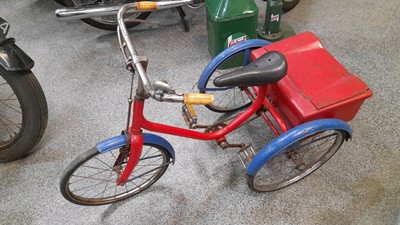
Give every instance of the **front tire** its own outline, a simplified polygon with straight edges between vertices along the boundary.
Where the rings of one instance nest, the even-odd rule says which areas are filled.
[[[42,137],[46,128],[48,119],[48,112],[47,103],[42,88],[34,75],[30,70],[26,71],[8,71],[0,66],[0,141],[0,162],[13,161],[26,155],[32,151]]]
[[[158,180],[164,173],[171,162],[170,159],[171,157],[166,149],[162,145],[144,143],[143,147],[142,154],[137,165],[125,184],[121,185],[117,185],[117,181],[125,166],[129,157],[129,152],[124,153],[124,147],[111,150],[101,154],[95,147],[87,151],[76,159],[64,170],[60,184],[60,190],[63,196],[70,202],[81,205],[100,205],[112,203],[128,198],[137,194],[148,188]]]

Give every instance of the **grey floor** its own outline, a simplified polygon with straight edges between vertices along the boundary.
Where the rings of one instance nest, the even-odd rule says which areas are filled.
[[[61,196],[58,187],[60,173],[75,157],[101,140],[118,134],[124,127],[129,86],[129,74],[125,71],[123,59],[118,47],[116,34],[94,28],[80,21],[57,21],[53,11],[60,6],[51,0],[2,0],[0,4],[0,15],[11,24],[10,36],[17,38],[17,44],[35,60],[33,71],[39,80],[46,94],[49,110],[49,120],[47,130],[35,153],[21,160],[0,165],[0,224],[247,224],[327,224],[398,225],[400,209],[400,114],[399,86],[400,82],[400,2],[396,0],[381,1],[361,0],[346,1],[342,0],[330,1],[302,0],[294,10],[283,17],[298,32],[311,31],[320,37],[326,48],[350,71],[366,82],[374,92],[374,96],[365,102],[357,116],[351,123],[354,130],[353,140],[345,144],[337,154],[326,165],[306,179],[285,189],[271,193],[260,194],[250,191],[244,180],[244,171],[234,151],[221,151],[215,143],[165,136],[176,149],[176,162],[156,184],[142,194],[119,203],[98,207],[85,207],[72,204]],[[164,79],[181,91],[196,91],[193,87],[203,69],[210,59],[208,52],[204,8],[197,10],[185,9],[191,29],[189,33],[183,33],[176,11],[170,10],[154,13],[147,20],[155,23],[138,26],[130,32],[139,51],[149,57],[150,61],[148,72],[152,80]],[[151,102],[145,111],[156,121],[167,121],[171,124],[183,126],[179,105]],[[254,123],[243,128],[231,137],[259,146],[267,144],[271,133]],[[260,9],[259,22],[264,20],[265,2],[257,0]],[[201,107],[198,112],[208,114]]]

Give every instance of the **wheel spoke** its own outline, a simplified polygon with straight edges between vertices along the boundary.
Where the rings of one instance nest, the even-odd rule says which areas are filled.
[[[0,113],[0,117],[1,117],[0,120],[3,121],[3,120],[4,119],[5,120],[16,127],[20,129],[21,128],[21,124],[19,123],[15,123],[9,119],[5,117],[1,114]],[[2,120],[1,118],[3,118]]]
[[[18,99],[11,86],[6,82],[2,82],[0,85],[2,89],[2,93],[5,97],[1,97],[0,104],[1,109],[2,113],[0,115],[0,126],[2,127],[2,131],[0,135],[0,145],[10,144],[17,136],[21,129],[23,120],[22,115],[22,110]]]
[[[100,181],[107,182],[112,181],[108,179],[95,178],[91,176],[87,177],[89,176],[71,175],[74,177],[75,177],[87,179]],[[70,184],[74,183],[78,183],[76,182],[71,182]],[[80,179],[82,180],[84,179]]]
[[[4,122],[0,117],[0,121],[2,125],[10,136],[11,139],[13,136],[9,134],[12,133],[17,134],[5,123]]]
[[[103,182],[98,182],[100,183],[97,183],[87,186],[82,187],[78,189],[74,189],[73,192],[75,192],[75,195],[77,195],[76,192],[79,192],[83,190],[86,190],[86,191],[78,195],[82,197],[87,193],[93,189],[90,188],[92,188],[99,185],[103,184]],[[90,190],[87,190],[88,188]]]
[[[101,198],[105,197],[104,196],[104,194],[107,189],[107,187],[109,182],[108,180],[105,185],[104,189],[102,193],[102,197]],[[108,179],[109,181],[111,177],[113,175],[113,171],[111,171],[109,176]]]
[[[150,170],[144,173],[139,175],[127,180],[127,181],[131,181],[144,176],[145,175],[157,170],[171,163],[172,162],[167,162],[169,163],[165,163],[161,165],[160,166]]]
[[[22,114],[22,110],[17,110],[22,108],[19,107],[17,106],[11,106],[7,104],[6,103],[6,102],[13,101],[18,101],[18,100],[15,95],[15,93],[12,93],[10,96],[5,99],[1,100],[0,104],[0,108],[2,106],[4,106],[20,114]],[[10,98],[13,96],[15,96],[15,98]]]
[[[97,160],[107,167],[111,169],[113,169],[113,168],[103,161],[99,159],[96,157],[94,158]]]

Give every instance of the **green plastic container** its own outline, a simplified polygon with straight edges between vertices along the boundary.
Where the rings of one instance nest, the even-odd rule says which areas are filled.
[[[255,0],[206,0],[207,16],[208,46],[208,48],[212,58],[225,49],[239,42],[251,39],[257,38],[258,8],[254,1]],[[239,55],[232,58],[218,68],[230,68],[243,65],[243,55]]]

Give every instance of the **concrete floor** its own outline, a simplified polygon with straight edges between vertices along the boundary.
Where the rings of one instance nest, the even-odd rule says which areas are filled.
[[[279,191],[262,194],[251,192],[245,182],[243,169],[234,151],[221,151],[215,143],[165,136],[176,149],[176,162],[157,183],[144,193],[119,203],[98,207],[86,207],[74,205],[63,198],[58,189],[60,172],[76,157],[99,141],[118,134],[124,127],[129,86],[129,73],[125,71],[123,59],[118,47],[116,34],[94,28],[80,21],[57,21],[53,11],[60,7],[56,2],[45,0],[1,0],[0,15],[11,24],[10,36],[17,38],[17,44],[35,60],[33,71],[39,80],[45,92],[49,108],[49,122],[46,132],[35,153],[21,160],[0,165],[0,224],[253,224],[338,224],[387,225],[400,224],[400,127],[400,100],[399,95],[400,75],[400,2],[396,0],[383,1],[359,0],[347,1],[343,0],[331,1],[302,0],[296,8],[283,17],[297,32],[312,31],[321,39],[327,49],[350,71],[366,82],[374,92],[373,98],[366,101],[351,124],[354,130],[353,140],[345,144],[333,158],[319,170],[301,182]],[[153,13],[148,19],[156,24],[144,24],[130,31],[139,52],[149,56],[149,74],[152,80],[164,79],[181,91],[196,91],[193,87],[203,69],[210,59],[207,49],[207,40],[204,8],[197,10],[185,9],[191,29],[189,33],[183,33],[177,12],[170,10]],[[155,121],[167,121],[174,125],[184,125],[178,105],[150,101],[147,111]],[[264,146],[269,141],[254,134],[258,124],[251,124],[233,135],[233,139],[241,137],[257,146]],[[259,18],[260,24],[264,19],[265,3],[259,0],[260,12]],[[266,130],[263,135],[272,136]]]

